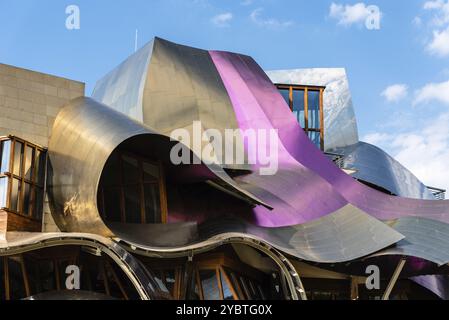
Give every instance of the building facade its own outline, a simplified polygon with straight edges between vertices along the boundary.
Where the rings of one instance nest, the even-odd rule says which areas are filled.
[[[196,49],[156,38],[97,82],[92,97],[85,96],[83,83],[0,64],[0,133],[1,137],[0,207],[0,299],[178,299],[194,300],[339,299],[446,299],[448,286],[449,240],[449,203],[438,199],[409,171],[380,149],[360,142],[347,78],[344,69],[313,69],[264,72],[251,57],[234,53]],[[380,270],[378,287],[371,290],[365,285],[370,265]],[[233,139],[218,143],[231,132]]]

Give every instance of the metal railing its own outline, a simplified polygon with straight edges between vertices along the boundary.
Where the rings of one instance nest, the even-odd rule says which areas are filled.
[[[434,195],[437,200],[445,200],[446,198],[446,190],[439,188],[432,187],[430,186],[426,186],[427,189]]]
[[[345,155],[331,152],[325,152],[325,155],[329,157],[340,169],[343,169],[344,165],[344,156]]]

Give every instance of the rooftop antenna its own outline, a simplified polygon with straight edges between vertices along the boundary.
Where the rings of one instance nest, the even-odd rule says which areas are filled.
[[[136,29],[135,36],[135,52],[137,51],[138,41],[138,29]]]

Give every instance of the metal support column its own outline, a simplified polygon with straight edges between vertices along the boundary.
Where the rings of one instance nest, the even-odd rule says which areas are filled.
[[[391,293],[399,277],[400,273],[401,273],[406,262],[406,258],[402,258],[399,262],[387,287],[385,291],[383,297],[382,295],[382,300],[389,300],[390,296]]]

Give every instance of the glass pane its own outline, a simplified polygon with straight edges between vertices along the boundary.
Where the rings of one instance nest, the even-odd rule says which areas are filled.
[[[102,181],[102,185],[106,187],[113,186],[117,186],[121,184],[120,177],[120,157],[118,153],[114,152],[110,157],[107,162],[103,171]]]
[[[199,290],[198,287],[196,279],[196,273],[197,272],[193,271],[190,288],[188,294],[187,292],[187,296],[186,300],[200,300]],[[186,275],[187,277],[187,272]]]
[[[5,140],[1,142],[0,149],[1,164],[0,169],[0,173],[2,173],[9,172],[10,158],[11,145],[11,141],[9,140]]]
[[[173,296],[174,296],[175,280],[175,271],[173,270],[166,270],[164,271],[165,275],[165,281],[167,289],[169,290],[172,295]]]
[[[16,179],[12,179],[12,186],[10,204],[10,208],[8,209],[18,212],[20,211],[19,202],[20,191],[21,187],[21,183],[20,181]]]
[[[37,150],[36,157],[36,163],[35,167],[36,173],[36,181],[39,186],[43,186],[45,177],[45,167],[46,153],[41,151]]]
[[[308,114],[309,112],[308,120],[309,128],[314,128],[319,129],[320,127],[320,92],[318,91],[308,91]]]
[[[120,188],[103,188],[104,196],[104,215],[107,221],[114,222],[121,222],[121,195]]]
[[[13,174],[18,175],[16,176],[21,176],[22,167],[23,149],[23,144],[20,142],[16,141],[15,143],[14,154],[14,163]]]
[[[144,184],[145,209],[146,219],[146,223],[160,223],[161,221],[160,197],[159,190],[159,186],[155,184]]]
[[[287,89],[279,89],[280,94],[281,94],[285,101],[286,101],[288,107],[290,105],[289,98],[289,91],[291,90]]]
[[[29,213],[31,197],[31,185],[27,183],[25,183],[25,187],[23,201],[23,207],[22,213],[28,215]]]
[[[203,290],[204,300],[220,300],[220,296],[217,278],[216,275],[216,270],[201,270],[199,271],[201,282],[201,283]]]
[[[146,162],[143,162],[144,180],[146,182],[153,182],[158,181],[159,175],[159,166],[157,165]]]
[[[137,159],[124,155],[122,156],[123,164],[123,175],[125,184],[141,182],[140,175],[140,171],[138,161]]]
[[[228,275],[229,273],[231,278],[232,284],[232,285],[237,292],[238,292],[239,298],[240,300],[246,299],[246,295],[245,297],[244,292],[242,292],[239,290],[237,289],[241,287],[241,285],[239,285],[238,279],[235,273],[233,272],[229,272],[227,269],[226,271]]]
[[[304,102],[304,90],[293,90],[293,112],[297,120],[300,124],[303,129],[305,126]]]
[[[0,208],[6,208],[7,202],[6,204],[7,198],[8,180],[8,178],[4,177],[2,178],[0,178]]]
[[[242,277],[240,277],[240,281],[241,287],[245,294],[248,300],[252,300],[252,298],[247,280]]]
[[[33,217],[37,219],[41,219],[42,217],[43,208],[44,194],[43,189],[41,188],[34,187],[35,201],[34,199]]]
[[[258,291],[256,286],[253,281],[254,280],[248,280],[250,289],[251,291],[251,296],[256,300],[261,300],[261,298]]]
[[[25,179],[30,180],[32,180],[33,176],[33,171],[34,163],[33,165],[34,157],[34,148],[33,148],[29,146],[26,147],[25,158],[25,166],[24,170],[25,174]]]
[[[126,223],[141,223],[141,209],[140,196],[141,198],[140,189],[140,185],[131,185],[125,187],[125,201]]]
[[[320,132],[310,131],[309,130],[308,135],[310,139],[316,146],[320,148],[320,140],[321,142],[320,136]]]
[[[223,290],[223,294],[224,300],[234,300],[234,297],[231,289],[230,286],[226,280],[226,278],[223,272],[223,271],[220,270],[221,281]]]

